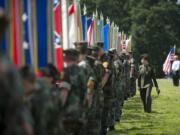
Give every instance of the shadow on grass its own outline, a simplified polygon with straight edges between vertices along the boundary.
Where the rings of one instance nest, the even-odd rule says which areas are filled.
[[[125,129],[118,129],[114,131],[113,130],[113,135],[126,134],[127,134],[132,131],[136,131],[142,129],[137,127],[131,127],[133,128]]]

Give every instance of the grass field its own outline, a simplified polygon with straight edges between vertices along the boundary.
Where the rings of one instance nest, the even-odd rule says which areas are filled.
[[[160,89],[161,89],[161,93],[159,97],[157,95],[155,89],[153,89],[152,97],[153,97],[152,109],[152,113],[150,114],[144,113],[143,110],[142,104],[139,96],[139,92],[138,91],[136,96],[125,103],[121,120],[121,122],[116,124],[116,130],[109,133],[108,135],[180,135],[180,87],[173,87],[172,84],[171,80],[158,80]]]

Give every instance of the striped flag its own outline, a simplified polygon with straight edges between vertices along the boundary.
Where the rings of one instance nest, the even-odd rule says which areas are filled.
[[[167,75],[169,75],[171,73],[171,69],[173,58],[175,54],[176,49],[174,46],[170,51],[166,59],[164,64],[163,65],[163,72]]]
[[[94,21],[90,19],[90,20],[87,21],[91,21],[87,32],[87,38],[88,46],[94,45],[93,44],[93,33]]]
[[[23,40],[24,38],[23,43],[23,47],[25,54],[25,64],[28,65],[32,65],[34,63],[33,60],[33,48],[32,33],[32,20],[31,15],[32,17],[31,12],[31,5],[30,0],[23,0],[23,16],[22,14],[23,26],[24,26],[23,29],[23,38],[24,36]]]
[[[61,39],[62,31],[61,14],[61,6],[60,1],[56,0],[54,0],[53,3],[53,12],[54,28],[54,42],[55,48],[54,46],[55,50],[55,63],[57,68],[59,72],[62,70],[63,66],[62,52],[62,48],[61,43],[62,43]]]

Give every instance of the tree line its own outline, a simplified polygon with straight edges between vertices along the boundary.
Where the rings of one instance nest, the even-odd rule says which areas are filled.
[[[97,10],[98,12],[102,12],[105,17],[109,17],[111,21],[113,21],[119,25],[120,31],[123,31],[128,34],[131,35],[133,39],[132,42],[134,53],[136,60],[140,60],[140,54],[144,53],[148,53],[150,55],[150,59],[152,64],[156,68],[158,77],[162,77],[165,75],[162,71],[162,67],[170,48],[176,45],[177,53],[180,53],[180,4],[177,3],[177,0],[81,0],[82,8],[84,4],[88,7],[87,8],[88,15],[90,15]]]

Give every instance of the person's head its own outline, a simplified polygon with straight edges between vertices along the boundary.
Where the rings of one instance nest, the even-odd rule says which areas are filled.
[[[88,47],[88,43],[86,42],[75,42],[74,45],[75,45],[75,49],[79,52],[79,59],[80,61],[85,59],[86,55],[87,55]]]
[[[175,55],[174,57],[174,61],[178,60],[178,55]]]
[[[79,52],[77,50],[73,49],[66,49],[68,50],[64,50],[63,53],[64,67],[67,67],[74,64],[78,64],[79,58]]]
[[[91,55],[96,58],[98,58],[100,49],[97,45],[93,45],[92,47],[91,45]]]
[[[53,64],[47,64],[47,66],[41,70],[42,78],[46,81],[49,86],[55,85],[56,83],[59,79],[59,73],[56,68]]]
[[[9,22],[7,17],[4,12],[2,8],[0,8],[0,39],[1,39],[7,27]]]
[[[141,60],[141,63],[144,65],[148,65],[149,63],[149,61],[148,56],[143,56]]]
[[[25,95],[29,95],[35,88],[36,78],[35,74],[32,68],[28,66],[25,66],[23,67],[19,70],[21,78],[22,78],[23,84],[24,93]]]
[[[104,42],[97,42],[96,45],[97,47],[98,45],[99,49],[98,54],[100,58],[104,53]]]

